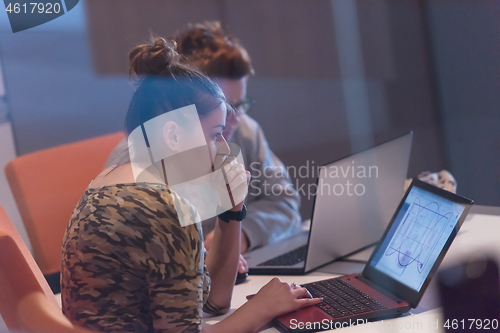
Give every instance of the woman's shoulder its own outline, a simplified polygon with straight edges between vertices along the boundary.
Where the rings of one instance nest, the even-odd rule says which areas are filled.
[[[196,215],[190,206],[189,202],[175,193],[170,187],[160,180],[161,176],[153,174],[154,168],[149,168],[147,172],[142,172],[140,180],[137,180],[132,171],[131,163],[128,163],[124,165],[114,166],[105,170],[93,180],[85,194],[92,198],[91,202],[95,204],[108,205],[112,203],[119,206],[123,209],[132,209],[147,210],[153,213],[157,210],[162,217],[166,211],[174,211],[185,219],[187,216]]]
[[[121,183],[109,185],[105,185],[100,187],[89,187],[82,197],[83,205],[100,206],[112,205],[116,208],[120,208],[124,209],[134,207],[141,210],[151,208],[148,204],[159,205],[164,208],[166,203],[174,203],[170,189],[165,184],[147,183],[132,183]]]
[[[70,220],[69,229],[74,229],[81,233],[83,229],[92,234],[119,234],[125,237],[134,237],[138,235],[145,239],[151,239],[160,234],[173,234],[178,238],[188,240],[192,238],[192,233],[198,233],[197,218],[196,210],[185,200],[174,192],[166,184],[150,183],[125,183],[104,186],[97,188],[88,188],[83,195],[76,207]]]
[[[137,216],[143,214],[148,215],[150,222],[161,220],[170,219],[179,222],[179,215],[188,216],[196,214],[193,210],[189,203],[172,190],[166,184],[157,183],[140,182],[136,183],[126,183],[107,185],[97,188],[88,188],[82,198],[81,206],[86,207],[99,207],[101,212],[105,212],[109,210],[108,214],[111,214],[114,220],[130,220],[133,216]],[[97,209],[92,211],[96,213]]]

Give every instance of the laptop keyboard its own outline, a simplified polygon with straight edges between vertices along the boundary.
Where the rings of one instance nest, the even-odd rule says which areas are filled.
[[[307,244],[301,247],[269,260],[259,264],[256,266],[291,266],[301,262],[305,260],[307,249]]]
[[[355,315],[367,312],[374,311],[387,308],[380,303],[363,292],[354,287],[348,283],[338,278],[336,278],[303,285],[311,294],[314,297],[322,297],[324,301],[316,305],[317,306],[334,318],[338,318],[351,315]]]

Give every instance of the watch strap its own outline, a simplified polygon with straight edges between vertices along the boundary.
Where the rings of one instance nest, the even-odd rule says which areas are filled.
[[[218,214],[219,219],[227,223],[231,220],[242,221],[246,216],[247,209],[245,204],[243,204],[242,210],[236,212],[228,210],[220,214]]]

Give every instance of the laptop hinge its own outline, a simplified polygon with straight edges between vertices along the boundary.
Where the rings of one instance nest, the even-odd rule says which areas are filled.
[[[406,302],[385,289],[379,286],[378,285],[362,276],[362,274],[357,274],[356,278],[365,284],[369,286],[379,292],[395,301],[399,304]]]

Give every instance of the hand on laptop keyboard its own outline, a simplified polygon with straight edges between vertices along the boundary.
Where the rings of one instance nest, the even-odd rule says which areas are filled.
[[[292,285],[282,281],[278,278],[274,278],[264,286],[260,290],[249,302],[249,303],[253,304],[258,312],[267,314],[269,321],[276,317],[296,310],[302,308],[318,304],[324,299],[320,298],[313,298],[306,288],[304,288],[298,285]]]
[[[317,297],[322,297],[324,301],[316,305],[334,318],[338,318],[350,315],[373,311],[386,308],[382,304],[339,278],[334,279],[325,280],[307,284],[305,287],[309,290],[311,294]]]

